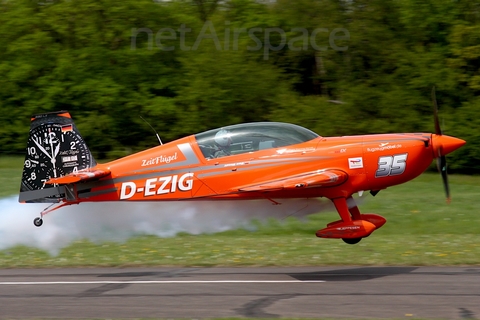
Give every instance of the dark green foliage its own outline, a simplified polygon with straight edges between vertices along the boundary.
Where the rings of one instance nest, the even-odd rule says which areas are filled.
[[[444,132],[467,140],[467,145],[453,155],[449,163],[452,171],[479,173],[480,133],[478,127],[480,83],[480,0],[397,1],[389,0],[278,0],[274,4],[251,0],[216,1],[176,0],[166,2],[147,0],[61,0],[45,1],[20,0],[1,2],[0,7],[0,141],[0,154],[23,154],[31,114],[68,109],[97,159],[118,157],[158,144],[152,130],[139,116],[146,118],[166,141],[215,127],[246,121],[287,121],[306,126],[323,136],[390,132],[433,131],[431,88],[435,85]]]

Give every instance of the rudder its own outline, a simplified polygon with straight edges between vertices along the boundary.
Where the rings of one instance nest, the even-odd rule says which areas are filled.
[[[19,202],[57,202],[64,198],[65,191],[63,186],[45,184],[48,180],[93,167],[97,164],[74,123],[70,115],[67,111],[54,112],[35,115],[31,118],[31,123],[27,145],[21,184]]]

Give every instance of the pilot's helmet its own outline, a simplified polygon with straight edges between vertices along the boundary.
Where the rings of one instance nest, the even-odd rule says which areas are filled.
[[[224,129],[222,129],[216,133],[215,137],[215,141],[219,146],[224,147],[228,147],[232,143],[231,134],[230,132]]]

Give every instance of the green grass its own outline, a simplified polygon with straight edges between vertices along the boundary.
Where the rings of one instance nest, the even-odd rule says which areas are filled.
[[[0,198],[2,198],[16,194],[18,194],[20,187],[21,178],[23,167],[23,158],[17,157],[12,157],[0,156]]]
[[[478,213],[478,201],[480,193],[480,177],[455,175],[449,176],[452,195],[452,203],[447,206],[440,175],[428,173],[408,183],[381,191],[375,198],[369,195],[359,202],[362,213],[375,213],[383,215],[387,220],[387,224],[356,245],[347,245],[340,240],[315,238],[315,231],[324,227],[327,223],[339,219],[335,211],[310,216],[306,221],[291,219],[281,222],[273,220],[263,223],[256,223],[256,231],[237,230],[208,235],[192,235],[184,234],[171,238],[160,238],[153,236],[139,236],[122,243],[108,243],[94,244],[85,240],[77,241],[65,248],[56,256],[51,256],[42,250],[18,246],[0,252],[0,266],[5,268],[16,267],[145,266],[307,266],[330,265],[480,265],[480,217]],[[16,164],[14,159],[0,159],[1,176],[0,195],[16,194],[18,190],[2,182],[6,181],[18,187],[21,165]]]

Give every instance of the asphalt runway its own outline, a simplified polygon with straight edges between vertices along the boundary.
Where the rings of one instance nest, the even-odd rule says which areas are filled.
[[[480,319],[480,268],[470,267],[459,268],[431,267],[315,267],[293,268],[186,268],[66,269],[18,269],[0,270],[0,315],[1,319],[70,318],[171,318],[254,317],[271,318],[287,317],[324,318],[409,318]]]

